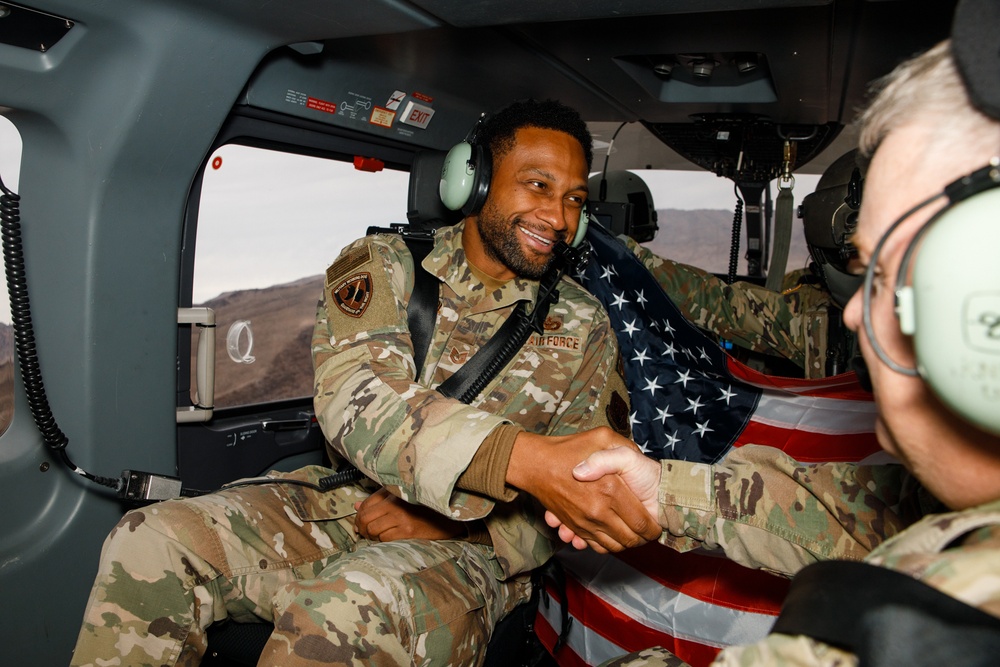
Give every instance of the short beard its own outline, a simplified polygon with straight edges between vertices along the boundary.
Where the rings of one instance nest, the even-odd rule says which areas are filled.
[[[532,261],[525,253],[519,242],[519,232],[517,228],[522,222],[520,218],[516,218],[509,225],[488,199],[478,216],[478,229],[486,254],[493,259],[502,263],[520,277],[532,280],[539,280],[546,272],[555,256],[550,255],[546,261],[540,264]]]

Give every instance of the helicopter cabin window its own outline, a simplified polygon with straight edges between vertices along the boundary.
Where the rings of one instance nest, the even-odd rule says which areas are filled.
[[[347,244],[365,235],[367,227],[405,221],[408,173],[387,168],[377,172],[356,170],[354,163],[231,144],[219,148],[207,162],[199,207],[192,304],[212,308],[216,318],[215,369],[215,405],[217,409],[311,396],[313,377],[310,344],[317,304],[322,297],[324,272]],[[192,350],[197,351],[197,330],[193,331]],[[195,383],[192,379],[191,396],[195,401]]]
[[[14,406],[14,340],[10,305],[5,273],[0,272],[0,434],[5,433],[13,418]],[[14,194],[18,193],[20,163],[22,150],[22,142],[19,134],[15,127],[7,118],[0,116],[0,176],[6,189],[3,193],[2,207],[5,216],[9,215],[10,206],[13,202],[7,191]]]
[[[737,197],[733,182],[703,170],[651,170],[633,170],[649,187],[657,217],[656,237],[642,244],[660,256],[725,276],[729,269],[734,223],[737,216]],[[793,223],[793,229],[786,267],[788,271],[805,268],[809,257],[801,222],[796,219]],[[737,275],[747,275],[747,245],[745,207],[744,203],[740,222]],[[819,175],[804,174],[797,175],[793,193],[795,205],[800,204],[804,196],[812,192],[819,179]],[[772,202],[778,194],[773,182],[771,186]]]

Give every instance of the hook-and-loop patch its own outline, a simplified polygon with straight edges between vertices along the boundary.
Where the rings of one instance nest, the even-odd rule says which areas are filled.
[[[372,275],[369,271],[361,271],[360,268],[372,261],[371,247],[361,246],[346,253],[327,269],[326,279],[327,287],[335,306],[345,315],[355,318],[360,318],[368,307],[374,293]]]

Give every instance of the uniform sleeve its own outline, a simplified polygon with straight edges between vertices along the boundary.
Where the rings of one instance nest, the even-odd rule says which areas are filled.
[[[901,531],[918,518],[941,507],[901,465],[892,464],[868,466],[846,463],[800,464],[775,448],[750,445],[735,449],[726,459],[714,465],[662,460],[659,497],[661,525],[666,527],[659,541],[682,552],[696,548],[723,549],[729,558],[743,565],[790,576],[811,562],[832,559],[860,560],[883,541]]]
[[[772,634],[754,644],[724,648],[711,663],[712,667],[854,667],[858,660],[852,654],[803,636],[794,637]],[[663,647],[652,647],[603,662],[599,667],[689,667],[686,663]]]
[[[366,474],[410,502],[423,504],[457,520],[483,518],[493,506],[492,500],[455,489],[455,481],[469,463],[481,443],[496,427],[508,421],[451,399],[416,383],[412,344],[406,320],[406,307],[412,288],[413,262],[402,241],[394,237],[369,237],[349,246],[327,271],[324,304],[318,311],[312,344],[315,373],[314,402],[317,419],[331,447]]]
[[[617,341],[606,314],[599,308],[593,316],[593,326],[585,348],[587,352],[579,371],[571,381],[556,418],[549,425],[546,435],[564,435],[605,425],[609,426],[628,436],[628,397],[619,361]],[[505,578],[541,567],[563,544],[552,529],[544,522],[544,508],[527,494],[521,494],[515,502],[499,504],[485,521],[498,563]]]
[[[803,368],[807,368],[807,351],[815,329],[811,322],[811,314],[817,310],[814,303],[820,291],[810,285],[788,293],[779,293],[744,281],[729,285],[711,273],[658,256],[629,238],[626,243],[685,316],[696,325],[740,346],[758,352],[774,354],[785,358]],[[822,335],[825,350],[826,327],[820,327]]]

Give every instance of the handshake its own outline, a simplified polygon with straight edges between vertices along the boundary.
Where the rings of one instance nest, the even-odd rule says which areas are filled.
[[[661,463],[644,456],[633,442],[605,426],[569,436],[541,436],[524,432],[518,435],[508,470],[507,483],[531,494],[546,508],[545,521],[551,527],[557,529],[560,539],[578,549],[589,547],[600,553],[617,552],[657,539],[662,531],[658,521],[658,491],[661,474]]]
[[[579,549],[590,547],[599,553],[618,552],[659,538],[662,531],[657,521],[661,463],[643,456],[635,443],[607,427],[600,427],[566,436],[544,436],[521,431],[517,436],[506,473],[506,483],[532,496],[546,508],[545,522],[558,531],[559,538]],[[429,509],[404,501],[382,489],[356,504],[355,529],[360,536],[375,541],[388,541],[405,538],[450,539],[465,533],[466,525]]]

